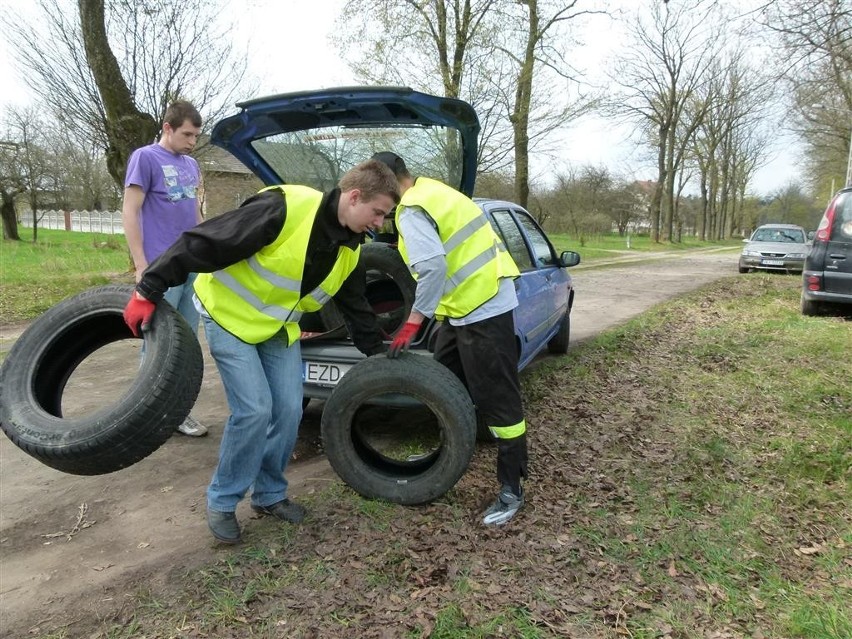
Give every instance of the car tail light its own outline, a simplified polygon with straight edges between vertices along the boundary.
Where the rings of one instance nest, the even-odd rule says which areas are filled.
[[[839,197],[839,196],[833,199],[826,210],[817,229],[814,240],[817,241],[826,242],[830,240],[831,230]]]
[[[813,291],[818,291],[822,289],[821,281],[821,277],[816,275],[809,275],[806,279],[807,289]]]

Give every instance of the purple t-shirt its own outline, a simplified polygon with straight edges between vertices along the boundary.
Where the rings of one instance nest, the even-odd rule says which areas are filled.
[[[181,233],[197,225],[197,191],[200,179],[198,163],[190,156],[175,154],[155,143],[135,150],[129,159],[124,186],[137,185],[146,193],[140,214],[144,253],[147,261],[151,262],[172,245]]]

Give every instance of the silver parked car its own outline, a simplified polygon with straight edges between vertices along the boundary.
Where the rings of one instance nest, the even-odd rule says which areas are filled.
[[[746,273],[753,269],[801,273],[803,269],[805,258],[810,249],[810,242],[804,229],[800,226],[789,224],[766,224],[757,228],[747,240],[739,258],[738,269],[740,273]]]

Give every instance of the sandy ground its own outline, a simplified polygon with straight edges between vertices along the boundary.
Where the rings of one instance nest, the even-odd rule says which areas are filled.
[[[125,593],[146,581],[154,588],[175,573],[214,560],[229,549],[213,543],[205,522],[205,489],[214,465],[227,410],[218,375],[205,347],[204,383],[192,414],[210,427],[210,436],[203,438],[174,437],[155,453],[130,468],[109,475],[90,477],[73,476],[48,468],[18,449],[5,437],[0,438],[0,637],[23,637],[67,625],[70,637],[76,622],[122,603]],[[713,251],[592,269],[578,267],[572,270],[576,291],[572,322],[572,342],[577,342],[631,318],[659,302],[719,278],[736,274],[736,252]],[[64,411],[84,411],[120,392],[138,363],[138,343],[128,343],[94,354],[73,376],[64,399]],[[300,446],[301,458],[297,458],[287,473],[294,498],[324,487],[336,478],[324,458],[310,453],[318,437],[322,403],[312,402],[303,421]],[[2,327],[0,346],[5,351],[24,327]],[[251,511],[244,502],[237,512],[246,529],[252,526]]]

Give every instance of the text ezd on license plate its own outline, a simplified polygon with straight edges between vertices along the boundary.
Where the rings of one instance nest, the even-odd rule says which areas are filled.
[[[343,376],[351,367],[352,365],[327,362],[323,362],[303,361],[303,382],[310,383],[322,386],[335,386]]]

